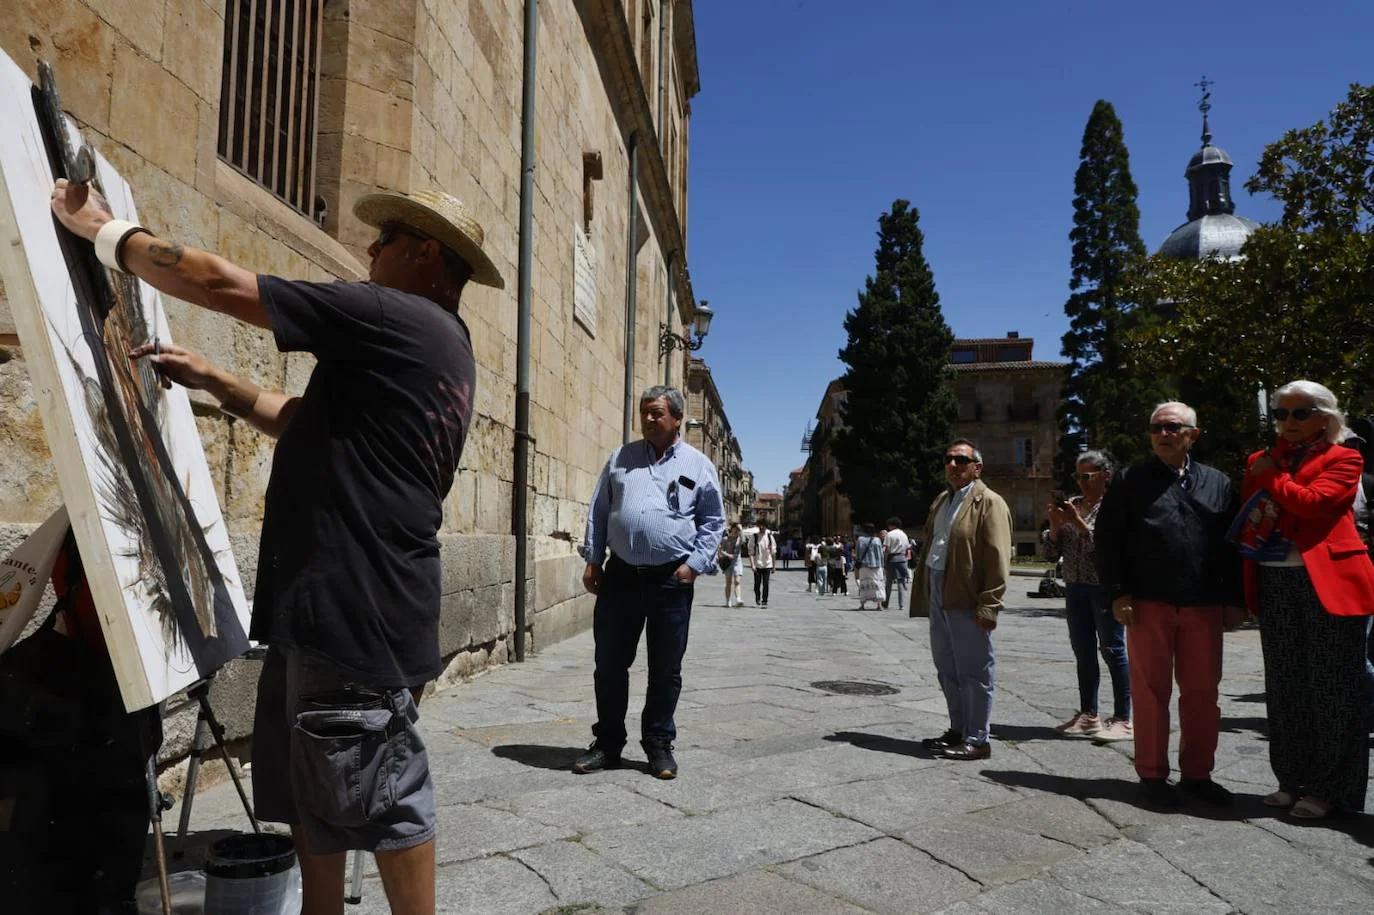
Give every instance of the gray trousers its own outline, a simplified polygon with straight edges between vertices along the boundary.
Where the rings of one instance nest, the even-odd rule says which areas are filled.
[[[946,700],[952,730],[962,733],[967,744],[980,746],[988,742],[995,678],[995,653],[991,633],[978,626],[971,611],[945,609],[942,604],[944,572],[931,569],[929,575],[930,643],[939,683]]]
[[[906,611],[911,577],[907,559],[889,559],[885,563],[885,594],[883,604],[885,610],[888,606],[894,590],[897,594],[897,609]]]

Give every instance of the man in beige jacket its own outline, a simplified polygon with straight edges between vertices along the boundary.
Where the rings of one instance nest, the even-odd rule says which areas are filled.
[[[931,652],[950,716],[950,727],[942,736],[924,741],[924,746],[951,760],[978,760],[990,758],[989,734],[995,670],[995,654],[992,637],[1007,585],[1011,552],[1011,517],[1004,499],[981,482],[982,458],[973,442],[960,438],[947,447],[944,462],[948,489],[935,499],[925,524],[924,541],[917,567],[917,585],[911,597],[911,616],[930,617]]]

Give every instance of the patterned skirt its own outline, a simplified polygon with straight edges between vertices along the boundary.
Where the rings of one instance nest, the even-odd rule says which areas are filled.
[[[1271,766],[1282,789],[1309,795],[1348,811],[1364,811],[1369,759],[1364,709],[1364,686],[1367,616],[1334,616],[1324,610],[1305,567],[1259,566],[1260,618],[1269,729]]]

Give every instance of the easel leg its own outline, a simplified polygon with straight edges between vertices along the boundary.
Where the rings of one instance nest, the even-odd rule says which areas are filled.
[[[177,839],[184,838],[188,830],[190,821],[192,802],[195,794],[201,758],[205,748],[204,743],[206,728],[204,718],[198,714],[193,740],[191,747],[177,832]]]
[[[353,852],[350,881],[348,891],[345,897],[345,903],[352,905],[359,905],[362,900],[362,885],[364,852],[360,849]]]
[[[241,776],[228,751],[225,739],[225,732],[215,715],[208,696],[209,682],[202,682],[190,691],[198,699],[200,709],[197,727],[197,736],[200,732],[200,722],[204,722],[211,734],[232,780],[244,809],[255,833],[261,833],[261,828],[242,782]],[[182,812],[183,819],[189,822],[189,804]],[[193,789],[194,785],[190,780],[190,770],[188,766],[188,788]],[[198,760],[193,757],[191,765],[197,765]],[[186,795],[189,801],[190,793]]]
[[[171,897],[162,823],[162,812],[170,807],[170,800],[158,788],[156,765],[156,752],[149,756],[146,769],[147,792],[149,800],[150,818],[154,841],[154,847],[162,906],[163,915],[172,915]]]

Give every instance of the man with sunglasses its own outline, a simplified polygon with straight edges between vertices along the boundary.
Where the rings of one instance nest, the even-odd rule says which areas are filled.
[[[1179,791],[1218,807],[1231,805],[1231,793],[1211,779],[1220,721],[1218,694],[1222,670],[1222,636],[1226,627],[1244,618],[1239,556],[1224,539],[1238,506],[1231,481],[1225,473],[1192,460],[1189,452],[1201,434],[1194,409],[1181,402],[1159,404],[1149,419],[1148,429],[1154,457],[1122,471],[1109,487],[1098,516],[1095,535],[1097,573],[1117,619],[1127,627],[1128,658],[1134,707],[1135,765],[1144,799],[1156,807],[1173,808],[1181,805]],[[1174,677],[1179,684],[1180,778],[1177,791],[1168,781],[1169,708]]]
[[[302,396],[269,392],[177,346],[140,346],[129,357],[146,359],[172,380],[215,396],[224,411],[277,439],[266,496],[250,637],[271,645],[259,681],[253,746],[253,790],[258,817],[291,825],[302,873],[304,913],[342,912],[346,853],[354,848],[374,851],[392,913],[431,915],[435,910],[434,795],[415,704],[422,687],[443,670],[439,651],[440,565],[437,531],[468,432],[475,382],[475,361],[467,328],[458,314],[461,294],[469,281],[502,289],[503,280],[484,249],[484,230],[458,200],[444,193],[368,194],[354,205],[355,216],[381,231],[368,250],[370,283],[310,283],[256,275],[215,255],[156,237],[142,227],[112,219],[98,194],[59,179],[52,195],[51,208],[68,230],[94,243],[97,255],[109,268],[132,272],[165,294],[271,331],[280,352],[310,352],[317,362]]]
[[[1010,574],[1012,521],[1004,499],[981,482],[982,459],[974,443],[960,438],[947,447],[944,460],[947,489],[935,499],[925,523],[922,549],[917,567],[917,586],[911,597],[911,617],[929,616],[931,651],[950,717],[950,726],[942,736],[924,741],[925,747],[953,760],[982,760],[990,758],[989,733],[995,674],[995,654],[992,638]]]

